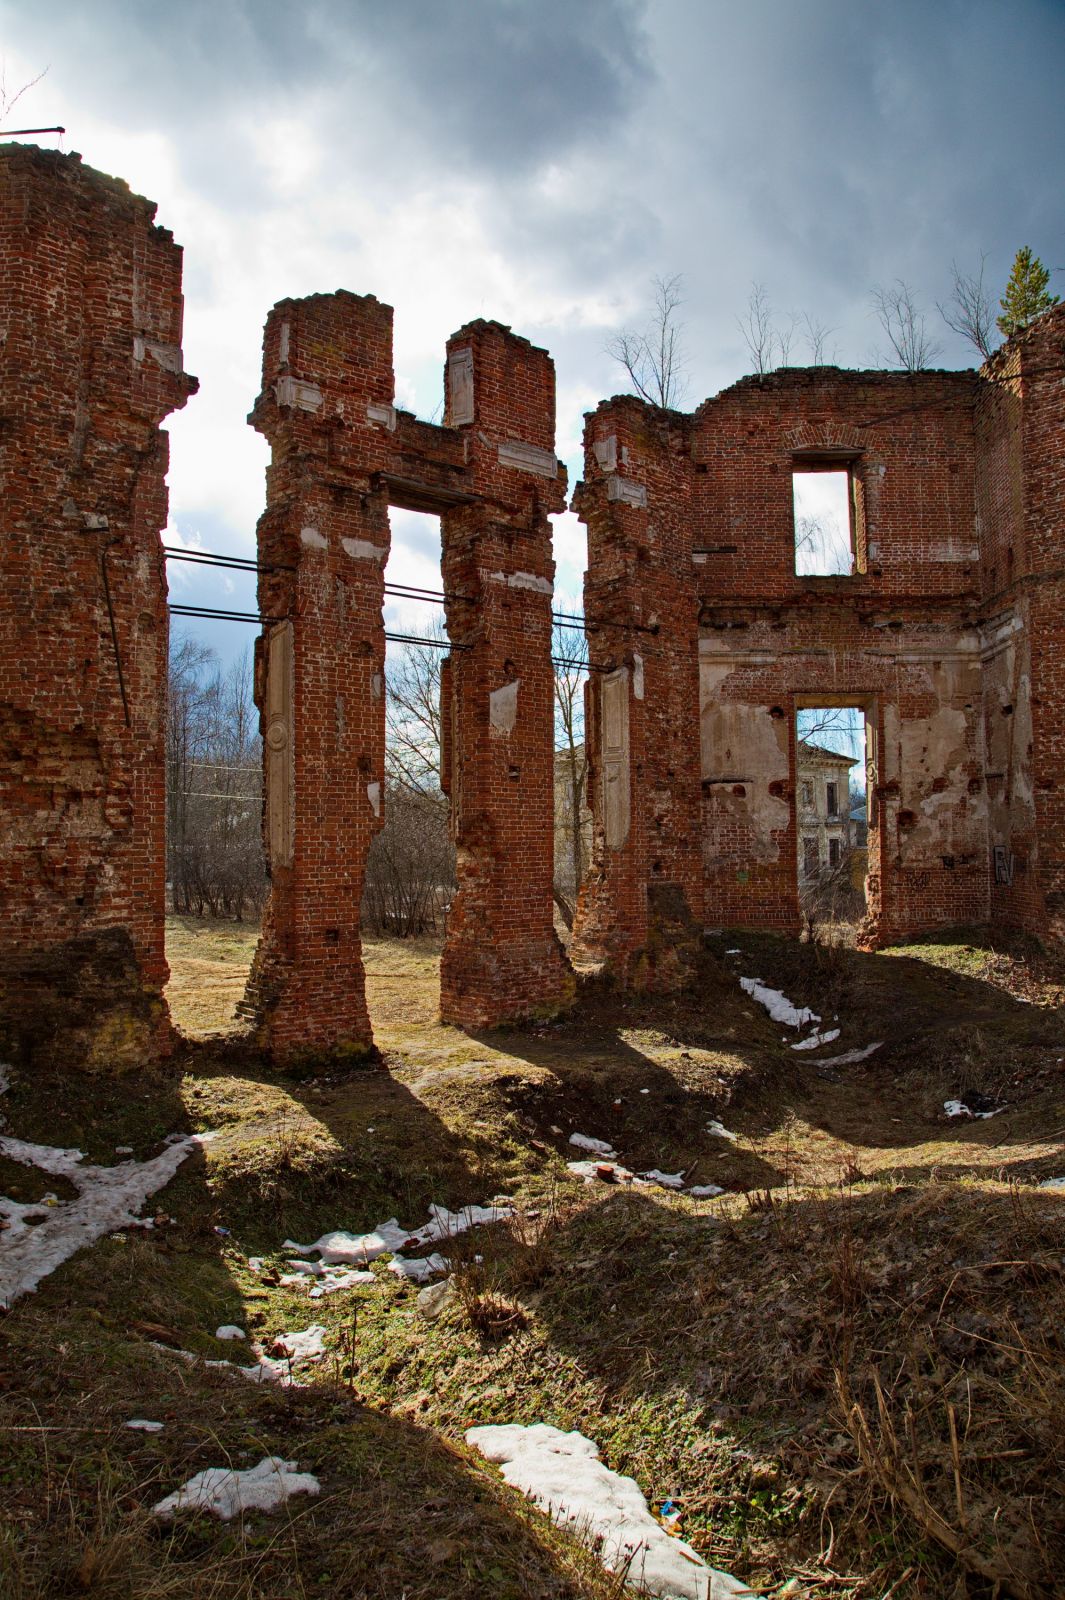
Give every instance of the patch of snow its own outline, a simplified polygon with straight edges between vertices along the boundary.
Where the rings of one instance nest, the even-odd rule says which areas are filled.
[[[1037,1186],[1043,1190],[1065,1190],[1065,1177],[1056,1177],[1044,1180]]]
[[[176,1492],[166,1497],[152,1508],[152,1515],[167,1521],[183,1511],[205,1511],[227,1521],[246,1510],[272,1511],[293,1495],[300,1493],[319,1494],[321,1484],[314,1475],[296,1472],[296,1462],[269,1455],[252,1468],[243,1471],[225,1467],[209,1468],[193,1476]]]
[[[641,1088],[638,1092],[642,1095],[648,1095],[650,1092],[649,1088]]]
[[[247,1335],[244,1330],[235,1325],[222,1325],[216,1329],[214,1337],[218,1340],[226,1341],[239,1340],[246,1340]]]
[[[312,1325],[303,1331],[286,1331],[270,1346],[274,1358],[290,1362],[294,1365],[320,1360],[325,1353],[324,1340],[327,1330],[323,1325]]]
[[[598,1155],[611,1160],[615,1155],[613,1148],[608,1142],[589,1137],[579,1133],[572,1133],[569,1138],[569,1143],[579,1149],[585,1150],[593,1155]]]
[[[884,1041],[877,1041],[865,1047],[852,1050],[830,1058],[822,1058],[815,1064],[819,1067],[833,1067],[853,1064],[866,1059],[883,1046]]]
[[[11,1137],[0,1136],[0,1155],[68,1180],[78,1191],[76,1199],[59,1202],[54,1197],[29,1208],[0,1197],[0,1214],[8,1224],[0,1236],[0,1309],[7,1309],[24,1294],[35,1291],[41,1281],[76,1252],[109,1233],[133,1226],[150,1227],[152,1222],[137,1215],[149,1197],[169,1183],[185,1159],[203,1144],[209,1135],[169,1135],[163,1153],[142,1163],[125,1161],[111,1168],[85,1164],[82,1151],[34,1144]],[[28,1227],[27,1216],[41,1219]]]
[[[118,1145],[114,1147],[116,1155],[129,1155],[133,1154],[133,1147],[126,1145]]]
[[[728,948],[725,953],[730,956],[735,955],[740,955],[742,952],[739,947]]]
[[[608,1169],[613,1176],[606,1181],[626,1182],[631,1181],[635,1175],[617,1161],[589,1160],[587,1161],[567,1162],[567,1171],[590,1182],[601,1180],[600,1169]]]
[[[504,1220],[513,1215],[509,1207],[470,1205],[455,1213],[442,1206],[430,1204],[430,1221],[417,1230],[402,1228],[394,1216],[364,1235],[355,1235],[342,1231],[327,1233],[308,1246],[286,1239],[283,1248],[302,1256],[317,1254],[324,1265],[367,1265],[384,1253],[395,1254],[453,1238],[471,1228]]]
[[[706,1131],[717,1137],[734,1142],[738,1139],[738,1135],[731,1131],[726,1129],[720,1121],[713,1119],[706,1125]]]
[[[687,1192],[692,1198],[712,1198],[720,1195],[726,1192],[722,1187],[712,1184],[694,1186],[690,1187]]]
[[[765,1009],[774,1022],[796,1028],[821,1021],[820,1015],[805,1007],[796,1008],[782,992],[771,988],[758,979],[740,977],[740,987]]]
[[[652,1169],[637,1175],[641,1180],[652,1182],[669,1189],[675,1190],[683,1188],[683,1173],[670,1174],[657,1169]]]
[[[302,1260],[291,1260],[286,1263],[293,1271],[280,1277],[279,1281],[282,1286],[290,1287],[310,1285],[309,1299],[317,1299],[332,1293],[375,1283],[377,1279],[371,1270],[327,1265],[320,1262],[310,1262]]]
[[[955,1118],[964,1117],[976,1119],[986,1119],[1000,1113],[1005,1107],[1001,1106],[985,1111],[975,1111],[969,1108],[963,1101],[955,1099],[949,1099],[943,1102],[944,1111],[949,1118]]]
[[[840,1036],[841,1028],[834,1028],[820,1033],[816,1032],[801,1040],[792,1044],[790,1048],[795,1051],[802,1051],[811,1050],[832,1042]]]
[[[448,1271],[448,1262],[442,1255],[435,1253],[425,1258],[408,1259],[397,1254],[389,1264],[388,1270],[401,1278],[414,1283],[425,1283],[432,1277]]]
[[[131,1430],[155,1433],[163,1430],[164,1424],[160,1422],[136,1418],[123,1423],[124,1427]]]
[[[255,1273],[261,1272],[263,1264],[263,1258],[255,1257],[247,1257],[247,1265],[250,1270]]]
[[[670,1535],[652,1515],[636,1482],[603,1466],[594,1443],[578,1432],[565,1433],[546,1424],[520,1425],[510,1424],[474,1427],[466,1431],[466,1442],[500,1467],[505,1480],[525,1493],[556,1522],[571,1529],[580,1539],[595,1548],[608,1571],[626,1571],[627,1581],[657,1595],[680,1600],[725,1600],[754,1593],[729,1575],[712,1570],[686,1543]]]

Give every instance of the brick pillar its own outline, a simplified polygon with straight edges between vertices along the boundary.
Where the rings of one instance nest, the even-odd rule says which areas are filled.
[[[551,656],[551,608],[554,570],[548,516],[565,505],[565,471],[554,455],[554,371],[549,356],[498,324],[477,321],[460,330],[448,344],[446,425],[465,434],[472,500],[443,514],[443,569],[448,631],[453,647],[447,678],[447,770],[457,851],[458,891],[450,912],[441,975],[441,1012],[444,1019],[472,1029],[557,1011],[573,999],[574,981],[554,930],[552,904],[554,707]]]
[[[0,1049],[26,1062],[114,1071],[168,1051],[171,1034],[162,990],[168,975],[164,951],[165,869],[166,581],[159,533],[166,521],[167,440],[159,424],[197,388],[182,369],[181,249],[153,221],[156,207],[119,182],[82,165],[79,156],[8,144],[0,154],[0,576]]]
[[[383,581],[389,543],[387,496],[375,476],[382,428],[391,425],[393,392],[391,307],[343,291],[278,303],[266,323],[262,390],[249,419],[271,444],[266,510],[259,524],[260,608],[270,619],[258,648],[256,677],[264,743],[264,837],[271,874],[271,897],[244,1007],[256,1018],[262,1041],[279,1060],[320,1057],[357,1058],[373,1049],[361,958],[360,911],[367,853],[384,815],[384,680]]]
[[[698,608],[693,585],[686,420],[626,398],[605,403],[587,420],[585,479],[575,499],[590,540],[584,599],[592,670],[586,697],[586,740],[589,757],[589,794],[593,816],[593,860],[580,896],[574,932],[576,949],[603,960],[620,980],[639,988],[672,989],[688,981],[699,933],[694,919],[700,905]]]

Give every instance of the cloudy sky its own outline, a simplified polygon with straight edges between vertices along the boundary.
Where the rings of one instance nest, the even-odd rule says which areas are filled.
[[[969,366],[972,353],[941,323],[934,306],[949,296],[951,261],[985,272],[999,294],[1018,245],[1029,244],[1057,274],[1051,284],[1065,296],[1065,4],[1060,0],[728,0],[176,0],[0,0],[0,42],[8,93],[48,68],[4,125],[65,124],[64,146],[159,202],[159,219],[185,247],[186,364],[202,390],[172,422],[171,537],[209,549],[251,554],[263,495],[264,445],[243,420],[258,388],[261,323],[277,298],[345,287],[395,305],[397,402],[429,417],[440,407],[445,338],[471,316],[496,317],[552,351],[558,371],[558,450],[578,478],[582,413],[626,384],[606,350],[612,333],[645,320],[654,275],[683,274],[687,402],[693,405],[751,370],[739,327],[753,282],[762,284],[782,326],[801,313],[829,328],[825,357],[850,366],[876,365],[882,342],[868,302],[871,285],[905,279],[928,311],[942,366]],[[432,521],[396,512],[390,578],[438,585],[438,528]],[[173,599],[251,605],[251,586],[172,566]],[[581,526],[568,515],[555,523],[560,597],[578,595],[584,552]],[[809,359],[800,333],[791,348],[793,365]],[[228,653],[233,634],[207,632]]]

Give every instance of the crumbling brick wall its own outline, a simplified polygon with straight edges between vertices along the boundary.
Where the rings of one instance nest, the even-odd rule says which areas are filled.
[[[551,899],[553,709],[550,649],[553,566],[547,513],[564,505],[565,476],[554,455],[554,373],[549,357],[498,324],[479,322],[462,329],[448,344],[446,426],[423,423],[393,406],[392,308],[343,291],[278,304],[266,325],[262,390],[251,418],[272,444],[266,507],[259,529],[260,605],[268,622],[259,653],[256,687],[264,734],[265,840],[273,880],[270,902],[245,1004],[275,1058],[359,1054],[373,1048],[361,956],[359,914],[367,851],[383,821],[385,737],[383,595],[390,503],[441,515],[447,623],[454,653],[447,664],[444,765],[457,844],[459,888],[449,916],[440,1003],[445,1019],[474,1028],[561,1007],[572,996],[573,980],[553,930]]]
[[[854,704],[866,713],[870,780],[868,911],[864,937],[873,944],[952,924],[1003,919],[1042,933],[1064,916],[1065,710],[1060,644],[1065,560],[1065,408],[1061,383],[1065,311],[1048,314],[978,373],[848,373],[823,368],[745,379],[685,417],[628,399],[606,402],[587,420],[585,480],[574,500],[590,532],[586,597],[592,661],[588,742],[596,845],[577,925],[578,941],[633,981],[671,980],[657,953],[681,925],[654,913],[655,887],[668,863],[676,906],[699,922],[798,930],[795,722],[797,708]],[[812,467],[847,470],[853,503],[855,571],[846,577],[796,575],[791,473]],[[601,620],[630,630],[625,646],[606,644]],[[652,689],[646,664],[659,661],[663,676]],[[693,806],[700,864],[691,860]]]
[[[13,144],[0,148],[0,764],[0,1026],[4,1047],[34,1061],[115,1069],[169,1048],[163,939],[165,868],[166,585],[159,534],[166,521],[167,440],[159,425],[197,386],[182,370],[181,249],[153,221],[156,207],[72,156]]]

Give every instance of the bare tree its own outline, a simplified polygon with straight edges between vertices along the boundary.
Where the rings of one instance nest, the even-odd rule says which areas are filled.
[[[585,833],[587,811],[583,801],[588,765],[584,734],[584,688],[588,672],[587,644],[581,623],[555,621],[552,639],[555,699],[554,850],[553,896],[566,927],[572,928],[576,901],[588,862]],[[571,607],[568,616],[581,616],[580,607]]]
[[[175,911],[243,920],[245,913],[257,913],[264,902],[267,887],[261,837],[261,750],[247,654],[222,675],[213,650],[186,634],[176,636],[171,650],[167,728],[167,853],[171,900]]]
[[[687,381],[683,366],[683,329],[678,314],[683,301],[681,295],[682,275],[675,274],[667,278],[655,277],[652,281],[654,292],[654,307],[646,331],[624,330],[613,337],[607,345],[607,353],[624,367],[636,392],[650,404],[666,409],[676,409],[686,397]]]
[[[886,364],[911,373],[927,369],[941,348],[928,332],[925,315],[920,309],[912,290],[903,280],[898,279],[891,285],[876,285],[870,292],[873,310],[887,339],[890,351]]]
[[[748,350],[757,375],[762,376],[772,370],[777,339],[773,324],[771,307],[764,284],[754,281],[749,295],[746,316],[742,319],[737,319],[737,324]]]
[[[808,312],[803,314],[801,320],[804,336],[809,347],[812,365],[819,366],[825,364],[825,343],[832,328],[814,319]]]
[[[987,360],[993,353],[998,343],[995,334],[995,322],[990,295],[984,286],[986,255],[981,253],[979,272],[975,275],[962,273],[956,262],[952,262],[952,289],[951,302],[946,306],[937,302],[939,313],[952,331],[962,336],[976,348],[983,360]]]
[[[391,781],[415,793],[440,795],[441,727],[441,669],[447,638],[442,621],[436,619],[423,628],[412,630],[412,637],[424,639],[424,644],[406,645],[389,659],[386,671],[386,774]]]

